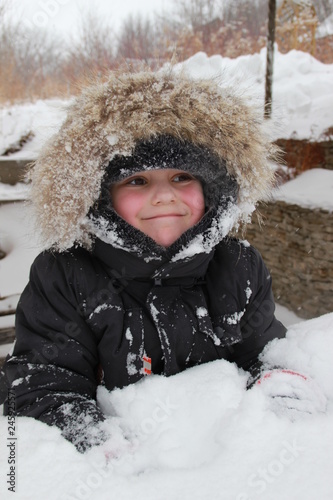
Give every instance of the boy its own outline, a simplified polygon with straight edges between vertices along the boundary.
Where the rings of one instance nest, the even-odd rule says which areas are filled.
[[[81,451],[108,439],[103,429],[104,416],[96,404],[96,386],[101,382],[110,390],[136,382],[149,373],[172,375],[192,366],[223,358],[256,375],[260,367],[258,356],[271,339],[284,337],[286,328],[275,318],[270,276],[258,252],[247,243],[227,237],[240,220],[247,221],[258,199],[270,192],[274,175],[268,164],[271,147],[254,110],[228,90],[222,90],[214,81],[194,81],[184,74],[143,72],[137,74],[111,75],[108,81],[88,88],[73,104],[61,129],[42,152],[32,171],[32,197],[37,221],[47,248],[33,264],[29,283],[22,295],[17,311],[16,344],[5,368],[9,386],[15,387],[17,415],[31,416],[62,429],[63,435]]]

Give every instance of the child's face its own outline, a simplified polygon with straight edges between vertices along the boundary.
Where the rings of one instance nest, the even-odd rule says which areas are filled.
[[[157,170],[144,171],[129,177],[122,181],[114,184],[111,189],[112,203],[115,210],[124,220],[150,237],[160,245],[168,247],[175,241],[188,229],[196,224],[203,217],[205,210],[205,202],[201,183],[189,173],[174,169],[161,169]]]

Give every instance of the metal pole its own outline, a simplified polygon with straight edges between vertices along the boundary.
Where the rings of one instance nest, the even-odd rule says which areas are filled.
[[[266,68],[265,95],[265,99],[264,118],[271,118],[272,106],[272,94],[273,72],[274,53],[275,31],[276,5],[276,0],[269,0],[268,15],[267,47]]]

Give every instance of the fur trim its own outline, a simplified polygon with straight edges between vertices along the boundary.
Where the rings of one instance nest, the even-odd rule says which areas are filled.
[[[86,220],[89,211],[99,197],[104,173],[110,161],[117,155],[131,155],[137,142],[162,135],[168,135],[201,147],[207,148],[225,164],[228,172],[236,180],[239,187],[238,204],[240,216],[246,220],[254,208],[256,202],[270,192],[274,177],[273,171],[268,164],[268,159],[272,157],[273,150],[258,113],[234,92],[224,89],[214,80],[195,80],[183,73],[178,74],[170,70],[155,73],[145,72],[126,74],[111,73],[107,83],[94,85],[85,89],[69,109],[68,116],[62,127],[42,151],[31,172],[32,186],[31,194],[37,220],[45,245],[63,251],[75,244],[89,246],[91,238]]]

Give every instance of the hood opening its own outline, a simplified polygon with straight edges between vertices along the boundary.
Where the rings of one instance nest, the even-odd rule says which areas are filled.
[[[110,192],[111,185],[135,174],[143,171],[159,169],[176,169],[188,172],[199,180],[203,187],[206,211],[216,207],[223,197],[237,201],[238,185],[235,179],[228,173],[225,162],[219,158],[207,148],[195,145],[188,141],[179,139],[168,135],[160,135],[149,139],[137,142],[131,155],[116,155],[107,166],[101,189],[101,194],[94,212],[104,213],[105,209],[112,207],[112,202]]]
[[[228,215],[231,207],[237,205],[238,185],[236,181],[227,171],[225,162],[221,160],[207,148],[198,146],[168,135],[161,135],[147,140],[139,141],[134,148],[132,155],[116,155],[108,165],[102,183],[100,196],[88,215],[93,224],[92,229],[93,233],[104,241],[121,248],[141,254],[159,256],[166,252],[174,255],[188,246],[195,239],[199,242],[198,249],[206,247],[209,249],[227,234],[220,235],[217,226],[222,226],[221,221],[223,214]],[[202,183],[206,207],[206,211],[202,219],[194,226],[181,235],[179,239],[166,250],[160,247],[148,237],[122,219],[113,209],[110,189],[112,184],[123,180],[139,172],[150,170],[172,168],[188,172],[195,177]]]

